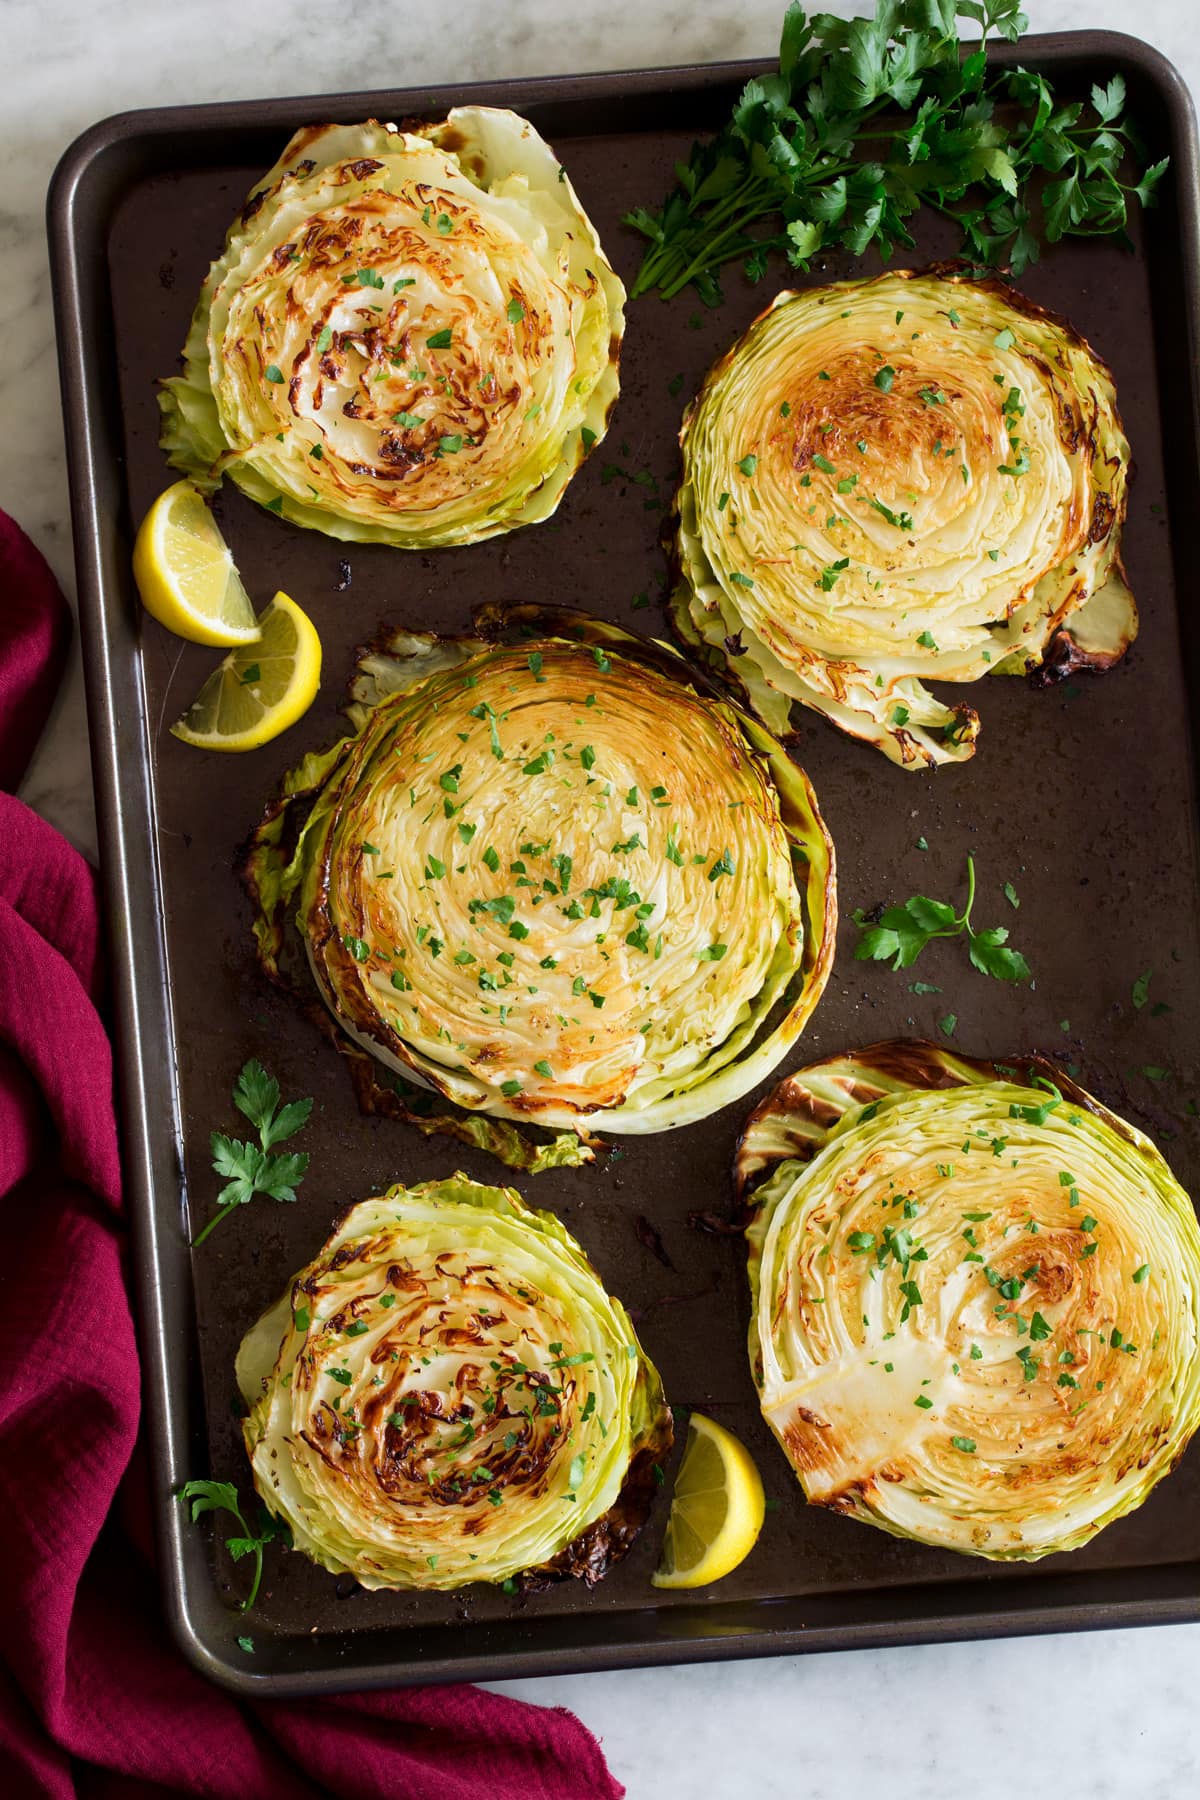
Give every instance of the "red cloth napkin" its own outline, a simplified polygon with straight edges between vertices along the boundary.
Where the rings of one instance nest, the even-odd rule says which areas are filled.
[[[575,1717],[463,1687],[365,1694],[314,1702],[240,1704],[193,1672],[168,1642],[159,1613],[154,1575],[122,1520],[146,1516],[147,1481],[135,1448],[139,1409],[139,1367],[127,1285],[110,1047],[101,1014],[102,965],[96,889],[90,867],[55,831],[10,794],[0,791],[0,1766],[2,1795],[147,1800],[198,1794],[226,1800],[315,1800],[319,1796],[419,1800],[616,1800],[625,1792],[609,1773],[596,1741]],[[13,522],[0,511],[0,788],[17,784],[56,688],[69,628],[67,608],[45,562]]]

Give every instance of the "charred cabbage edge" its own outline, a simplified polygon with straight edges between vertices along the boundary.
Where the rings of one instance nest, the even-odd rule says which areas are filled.
[[[210,489],[227,474],[251,498],[297,524],[340,538],[418,548],[474,542],[551,516],[578,464],[604,432],[617,392],[624,291],[554,153],[528,122],[510,111],[466,106],[437,123],[405,130],[375,122],[301,129],[251,195],[205,282],[184,349],[184,373],[162,384],[163,446],[172,465]]]
[[[683,421],[673,619],[681,636],[733,679],[771,730],[786,737],[797,705],[810,707],[909,770],[972,756],[980,722],[972,707],[935,699],[924,682],[970,683],[987,674],[1045,671],[1045,678],[1113,665],[1137,633],[1137,614],[1119,556],[1130,457],[1109,372],[1070,325],[998,283],[935,268],[779,295],[710,371]]]
[[[452,1589],[470,1582],[577,1573],[591,1581],[631,1542],[654,1494],[651,1463],[671,1446],[671,1423],[660,1382],[622,1305],[608,1294],[576,1241],[550,1213],[528,1210],[515,1190],[480,1185],[461,1174],[407,1188],[399,1185],[352,1207],[327,1242],[244,1338],[237,1359],[237,1384],[249,1408],[242,1430],[260,1498],[290,1527],[295,1547],[334,1574],[351,1574],[366,1588]]]
[[[1151,1142],[1044,1064],[1027,1071],[972,1063],[927,1044],[886,1045],[799,1071],[753,1114],[740,1154],[743,1182],[758,1181],[748,1233],[752,1312],[749,1353],[765,1417],[792,1461],[807,1498],[901,1536],[990,1559],[1030,1560],[1079,1547],[1143,1501],[1180,1458],[1200,1419],[1200,1230],[1190,1201]]]
[[[832,849],[806,778],[753,718],[686,685],[679,657],[604,626],[605,648],[545,636],[509,646],[402,634],[364,659],[352,715],[358,734],[307,760],[287,779],[249,858],[260,948],[270,969],[277,964],[287,918],[295,920],[318,991],[342,1031],[389,1069],[472,1113],[561,1131],[657,1132],[704,1117],[753,1088],[796,1040],[828,977],[837,920]]]

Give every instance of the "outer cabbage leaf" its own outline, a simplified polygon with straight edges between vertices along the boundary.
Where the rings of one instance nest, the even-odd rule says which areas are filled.
[[[739,684],[752,706],[777,735],[787,736],[796,704],[812,708],[908,769],[971,757],[980,721],[971,706],[944,704],[923,686],[927,680],[967,683],[989,673],[1033,673],[1052,681],[1074,669],[1111,667],[1137,634],[1137,612],[1119,560],[1129,458],[1110,373],[1071,326],[1002,284],[935,268],[780,295],[711,371],[683,420],[673,620],[682,637]]]
[[[752,1115],[739,1151],[737,1184],[750,1209],[751,1363],[765,1417],[794,1466],[806,1498],[904,1537],[992,1559],[1031,1560],[1086,1544],[1101,1528],[1141,1504],[1178,1460],[1200,1422],[1200,1229],[1191,1203],[1153,1144],[1047,1064],[1001,1065],[969,1061],[926,1043],[896,1041],[821,1063],[783,1081]]]
[[[365,1587],[445,1589],[522,1577],[526,1586],[573,1574],[592,1584],[628,1549],[648,1513],[656,1485],[654,1468],[671,1446],[672,1424],[659,1381],[622,1306],[608,1295],[577,1243],[551,1213],[529,1211],[514,1190],[483,1186],[459,1175],[409,1188],[398,1186],[352,1207],[324,1247],[245,1337],[237,1358],[237,1381],[250,1410],[242,1428],[259,1495],[290,1526],[295,1546],[332,1573],[350,1573]]]
[[[429,1089],[473,1115],[571,1131],[651,1132],[690,1122],[743,1095],[769,1072],[799,1034],[828,978],[837,923],[832,849],[806,778],[755,719],[695,686],[677,654],[576,614],[521,608],[480,621],[486,631],[539,631],[513,645],[400,632],[364,654],[351,711],[358,733],[294,774],[265,817],[247,861],[261,954],[274,974],[293,918],[318,992],[345,1037],[398,1076],[404,1102]]]
[[[343,538],[417,548],[472,542],[551,516],[581,459],[603,432],[617,392],[624,291],[554,153],[529,123],[509,111],[460,107],[439,123],[402,131],[378,123],[304,128],[250,196],[202,290],[184,350],[184,374],[162,384],[163,445],[172,464],[209,488],[227,474],[252,498],[293,522]]]

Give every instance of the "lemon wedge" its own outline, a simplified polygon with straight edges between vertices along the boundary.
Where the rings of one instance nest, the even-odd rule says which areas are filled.
[[[201,493],[184,479],[163,492],[148,511],[138,531],[133,553],[133,570],[139,593],[148,612],[173,633],[195,642],[224,647],[251,643],[259,638],[259,624],[228,547]]]
[[[765,1510],[762,1482],[752,1458],[737,1438],[705,1415],[694,1411],[690,1416],[688,1435],[672,1498],[660,1563],[651,1580],[659,1588],[698,1588],[725,1577],[744,1560],[760,1536]]]
[[[285,594],[280,591],[257,622],[260,632],[256,641],[231,650],[207,681],[188,711],[170,729],[181,741],[199,747],[228,752],[248,750],[266,744],[298,720],[310,706],[319,689],[322,657],[319,636],[309,617]]]

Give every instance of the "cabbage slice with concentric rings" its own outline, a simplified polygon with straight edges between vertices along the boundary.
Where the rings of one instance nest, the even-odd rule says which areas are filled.
[[[163,384],[163,445],[172,464],[208,487],[227,474],[254,500],[293,522],[338,537],[417,548],[473,542],[551,516],[580,461],[603,433],[617,393],[624,292],[560,163],[530,123],[510,111],[466,106],[438,123],[401,130],[375,121],[301,129],[250,196],[204,284],[184,350],[184,374]]]
[[[363,1586],[438,1589],[524,1577],[525,1586],[572,1574],[593,1585],[629,1547],[649,1512],[673,1428],[659,1379],[620,1303],[610,1297],[579,1246],[552,1214],[528,1210],[514,1190],[483,1186],[460,1174],[365,1200],[351,1208],[328,1241],[245,1337],[237,1358],[237,1382],[250,1410],[242,1428],[260,1497],[290,1527],[295,1546],[332,1573],[353,1575]]]
[[[891,1042],[812,1066],[783,1081],[750,1118],[738,1158],[739,1187],[750,1207],[751,1361],[765,1417],[792,1463],[807,1499],[916,1541],[993,1559],[1030,1560],[1087,1544],[1099,1529],[1141,1504],[1179,1459],[1200,1421],[1200,1229],[1191,1202],[1152,1143],[1045,1062],[1009,1066],[970,1061],[923,1042]]]
[[[749,702],[774,732],[786,737],[797,705],[812,708],[908,769],[972,756],[979,718],[967,704],[948,705],[927,690],[926,681],[969,683],[989,673],[1034,673],[1042,681],[1115,664],[1137,633],[1137,612],[1119,560],[1129,458],[1110,373],[1070,325],[1000,283],[934,268],[779,295],[709,373],[683,422],[673,620],[682,636],[741,685]]]
[[[443,1095],[471,1118],[546,1126],[562,1134],[559,1161],[589,1128],[643,1134],[698,1120],[743,1095],[769,1072],[798,1036],[823,988],[833,956],[836,910],[832,849],[806,778],[754,719],[694,686],[679,655],[575,614],[525,608],[508,615],[518,641],[440,641],[426,634],[397,634],[365,658],[356,692],[357,734],[296,770],[263,822],[247,870],[259,908],[259,949],[273,974],[297,929],[310,976],[342,1034],[399,1079],[401,1094]],[[518,1166],[532,1167],[517,1135],[478,1128],[469,1134]]]

